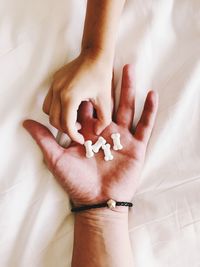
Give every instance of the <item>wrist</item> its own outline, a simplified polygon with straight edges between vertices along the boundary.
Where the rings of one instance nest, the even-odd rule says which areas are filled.
[[[116,207],[115,210],[111,210],[108,208],[101,208],[93,209],[75,213],[75,221],[80,222],[78,223],[83,223],[92,227],[94,226],[96,227],[103,228],[107,226],[109,225],[107,224],[113,224],[113,222],[116,226],[118,224],[127,223],[128,221],[128,212],[129,208],[127,207]]]
[[[132,262],[132,258],[130,242],[128,228],[128,208],[124,208],[119,211],[113,211],[108,209],[94,210],[86,211],[75,214],[74,237],[74,242],[73,255],[72,266],[80,267],[84,266],[117,266],[115,267],[124,266],[133,266]]]
[[[93,60],[96,60],[104,64],[112,67],[113,66],[114,52],[115,51],[111,51],[101,48],[102,47],[92,46],[82,46],[81,55],[85,56]]]

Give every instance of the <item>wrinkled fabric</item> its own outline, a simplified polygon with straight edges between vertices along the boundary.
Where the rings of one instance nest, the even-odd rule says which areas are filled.
[[[133,62],[136,94],[136,104],[135,125],[140,115],[145,95],[150,88],[159,92],[160,103],[155,127],[149,144],[144,168],[137,192],[133,200],[135,206],[130,212],[129,220],[130,236],[135,264],[135,267],[200,267],[200,261],[200,140],[200,2],[196,0],[128,0],[121,17],[116,46],[116,54],[114,63],[116,95],[119,95],[121,79],[121,70],[124,64]],[[40,121],[50,128],[56,136],[57,130],[49,124],[47,115],[43,113],[41,107],[46,93],[51,83],[53,73],[79,54],[85,13],[86,2],[79,0],[47,0],[41,1],[9,0],[0,2],[0,157],[1,161],[0,194],[0,267],[70,267],[73,242],[73,220],[67,195],[57,183],[44,164],[40,150],[21,126],[23,119],[30,118]]]

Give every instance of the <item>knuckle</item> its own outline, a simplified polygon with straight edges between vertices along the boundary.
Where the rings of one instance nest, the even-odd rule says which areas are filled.
[[[63,91],[61,92],[60,93],[60,98],[62,103],[64,104],[68,103],[70,98],[69,94],[64,91]]]
[[[58,94],[59,93],[61,89],[59,85],[56,83],[55,85],[54,83],[52,90],[53,90],[53,94]]]
[[[73,94],[71,94],[68,92],[62,92],[60,95],[60,99],[62,104],[65,106],[71,105],[76,103],[78,101],[78,97]]]
[[[61,103],[64,109],[65,108],[67,107],[69,103],[69,99],[64,97],[65,98],[61,97]]]
[[[56,79],[58,80],[54,80],[52,87],[53,88],[53,92],[55,93],[59,92],[63,89],[65,82],[63,79]]]
[[[122,116],[117,120],[121,122],[119,123],[123,126],[126,126],[127,124],[127,120],[125,116]]]
[[[57,70],[53,75],[53,79],[56,79],[60,72],[60,70]]]

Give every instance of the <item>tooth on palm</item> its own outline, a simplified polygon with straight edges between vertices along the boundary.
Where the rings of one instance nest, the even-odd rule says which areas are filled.
[[[101,136],[100,136],[97,141],[93,146],[92,144],[92,148],[95,153],[98,153],[100,149],[102,146],[102,145],[106,144],[106,140]]]
[[[94,143],[93,145],[91,140],[87,140],[84,144],[86,152],[86,157],[88,158],[92,158],[94,155],[94,153],[98,153],[101,148],[103,149],[104,155],[104,160],[107,161],[113,160],[113,156],[111,152],[111,146],[108,142],[107,144],[106,141],[101,135],[96,142],[95,145]],[[123,147],[121,143],[120,142],[120,133],[114,133],[110,135],[113,141],[113,149],[117,151],[117,150],[121,150]]]
[[[113,145],[114,143],[113,148],[115,150],[121,150],[123,147],[120,142],[120,133],[113,133],[111,136],[111,137],[113,141]]]
[[[105,161],[108,161],[113,160],[113,156],[110,149],[110,144],[105,144],[101,146],[103,147],[102,148],[104,152],[104,157]]]
[[[87,140],[87,142],[86,140],[84,144],[86,151],[86,157],[89,158],[93,157],[94,155],[92,148],[92,141],[91,140]]]

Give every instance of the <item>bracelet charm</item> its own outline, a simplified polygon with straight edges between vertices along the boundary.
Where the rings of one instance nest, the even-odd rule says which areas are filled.
[[[110,209],[115,209],[117,205],[118,206],[132,207],[134,205],[130,202],[122,202],[116,201],[112,199],[110,199],[106,202],[91,205],[87,205],[78,207],[72,207],[71,211],[73,212],[77,212],[93,209],[98,208],[102,208],[106,207]]]
[[[116,201],[112,199],[111,199],[107,201],[108,208],[112,209],[116,207]]]

